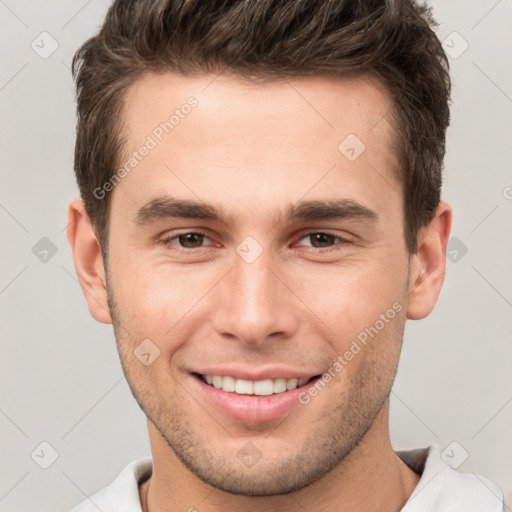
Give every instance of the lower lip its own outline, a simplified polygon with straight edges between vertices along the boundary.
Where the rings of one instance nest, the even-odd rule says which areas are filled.
[[[302,386],[288,391],[267,396],[247,395],[226,392],[221,389],[218,389],[204,382],[201,378],[196,375],[192,375],[192,380],[206,399],[210,403],[224,414],[234,419],[242,422],[257,423],[266,422],[278,419],[290,412],[300,404],[298,396],[317,381],[318,377],[313,379]]]

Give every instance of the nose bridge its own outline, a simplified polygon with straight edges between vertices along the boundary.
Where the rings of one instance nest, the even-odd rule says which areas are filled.
[[[254,345],[264,342],[272,334],[279,334],[284,337],[290,335],[296,327],[296,322],[291,302],[291,295],[276,276],[275,264],[268,250],[259,249],[249,240],[248,245],[240,244],[233,259],[233,267],[223,285],[222,298],[216,307],[215,322],[215,327],[219,334],[234,336],[244,343]]]

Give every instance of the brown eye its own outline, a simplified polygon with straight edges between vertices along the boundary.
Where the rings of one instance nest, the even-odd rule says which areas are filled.
[[[312,243],[313,247],[324,247],[329,246],[335,243],[336,236],[325,233],[319,233],[313,233],[308,235]]]
[[[318,254],[330,254],[337,251],[342,251],[348,246],[352,244],[352,241],[330,232],[326,231],[310,231],[309,233],[305,233],[296,245],[297,246],[302,248],[306,247],[309,249],[307,252]]]
[[[205,236],[199,233],[188,233],[180,235],[176,237],[182,247],[187,248],[194,248],[201,247],[204,237]]]
[[[310,247],[314,249],[326,249],[326,251],[320,251],[323,252],[327,252],[336,245],[342,246],[350,243],[350,241],[332,233],[326,232],[311,232],[306,234],[300,240],[309,240],[309,244],[299,243],[299,246],[306,247]]]
[[[184,232],[163,238],[160,242],[162,244],[167,248],[179,252],[187,251],[192,252],[197,249],[207,248],[208,246],[204,244],[206,240],[210,240],[208,236],[204,233],[198,232]]]

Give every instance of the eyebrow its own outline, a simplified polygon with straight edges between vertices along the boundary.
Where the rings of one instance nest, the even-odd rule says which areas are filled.
[[[168,195],[155,197],[139,209],[134,218],[135,222],[141,225],[146,225],[159,220],[170,218],[178,218],[197,219],[228,224],[234,222],[234,216],[225,214],[214,206],[201,202],[193,200],[179,199]],[[284,216],[284,221],[300,221],[355,219],[359,220],[376,222],[379,214],[353,199],[332,199],[330,200],[318,200],[302,201],[289,205]]]

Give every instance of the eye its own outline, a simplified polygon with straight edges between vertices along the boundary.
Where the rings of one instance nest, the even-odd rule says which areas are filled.
[[[178,252],[190,252],[210,246],[218,246],[218,244],[212,243],[208,245],[204,245],[205,240],[213,241],[204,233],[199,231],[186,232],[175,234],[161,239],[159,243],[163,244],[165,247]],[[298,246],[312,247],[313,252],[329,252],[337,249],[332,247],[337,244],[343,246],[351,243],[351,241],[327,231],[319,231],[305,234],[300,240],[310,240],[310,245],[298,243]]]
[[[302,237],[301,240],[310,239],[311,243],[310,247],[317,249],[326,248],[330,248],[335,244],[337,239],[342,246],[351,242],[346,239],[329,232],[325,232],[311,232]],[[327,252],[326,250],[321,252]]]
[[[205,239],[210,240],[205,233],[199,232],[186,232],[167,237],[161,240],[160,242],[167,247],[178,250],[191,250],[204,247],[202,244]],[[172,247],[175,240],[179,247]]]

